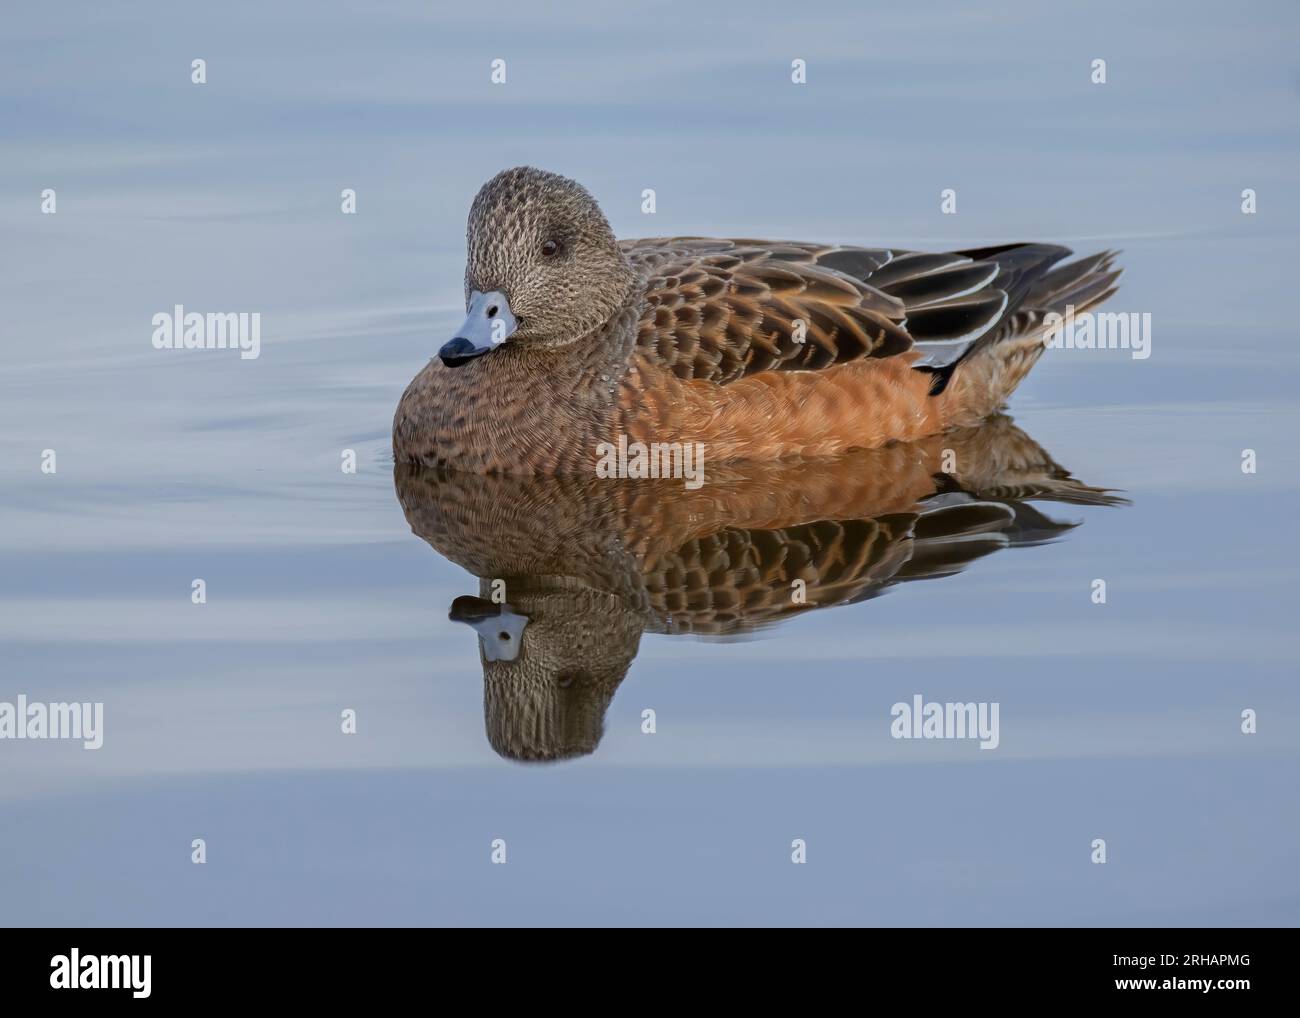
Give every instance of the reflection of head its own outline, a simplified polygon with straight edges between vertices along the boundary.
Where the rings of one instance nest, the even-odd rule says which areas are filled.
[[[593,753],[602,735],[604,714],[638,649],[643,620],[614,596],[580,587],[538,594],[520,594],[510,608],[528,617],[518,655],[512,660],[491,660],[481,653],[484,678],[485,732],[494,750],[503,757],[523,761],[552,761]]]

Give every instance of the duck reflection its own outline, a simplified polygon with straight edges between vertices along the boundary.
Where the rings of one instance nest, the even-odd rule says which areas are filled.
[[[397,493],[412,531],[445,556],[481,578],[478,595],[455,598],[449,616],[475,631],[483,670],[486,735],[497,754],[518,761],[553,761],[593,753],[602,735],[604,714],[637,652],[643,632],[733,638],[805,612],[868,600],[897,583],[952,575],[1000,548],[1045,544],[1077,525],[1052,519],[1030,501],[1109,506],[1124,500],[1075,479],[1005,416],[973,428],[821,461],[710,466],[706,485],[691,491],[679,480],[612,480],[593,477],[539,478],[473,475],[400,463],[394,470]]]

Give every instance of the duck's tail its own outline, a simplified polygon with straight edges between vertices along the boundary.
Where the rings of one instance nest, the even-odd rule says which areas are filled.
[[[1041,276],[1026,290],[1020,304],[987,334],[980,337],[947,371],[941,398],[946,400],[949,427],[970,426],[1001,409],[1010,395],[1042,354],[1049,331],[1048,315],[1065,315],[1069,306],[1077,315],[1107,300],[1118,288],[1117,281],[1123,269],[1112,268],[1118,251],[1106,251],[1057,267]],[[973,257],[998,259],[998,248],[960,253]]]

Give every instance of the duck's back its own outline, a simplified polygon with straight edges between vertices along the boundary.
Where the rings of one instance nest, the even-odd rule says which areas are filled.
[[[635,369],[624,392],[624,426],[637,441],[704,441],[719,458],[763,458],[793,454],[832,455],[847,449],[916,438],[982,418],[1000,406],[1040,353],[1045,316],[1072,303],[1080,311],[1113,293],[1116,276],[1109,252],[1053,269],[1070,251],[1062,246],[1027,244],[941,253],[751,240],[679,237],[621,242],[625,255],[645,277],[644,305],[638,325]]]

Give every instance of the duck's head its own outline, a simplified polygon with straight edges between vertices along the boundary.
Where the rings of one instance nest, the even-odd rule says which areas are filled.
[[[449,618],[468,625],[477,632],[483,673],[485,726],[490,745],[504,758],[524,762],[552,762],[593,753],[603,734],[605,714],[639,647],[645,620],[615,595],[596,590],[572,578],[554,577],[504,581],[514,592],[509,603],[497,604],[485,597],[461,596],[452,603]],[[486,581],[481,588],[485,594],[490,588]]]
[[[456,367],[505,345],[550,348],[566,346],[593,332],[613,316],[628,298],[634,275],[595,199],[581,185],[562,176],[530,167],[519,167],[498,173],[479,190],[470,210],[467,229],[466,299],[468,317],[438,354],[446,365]]]

